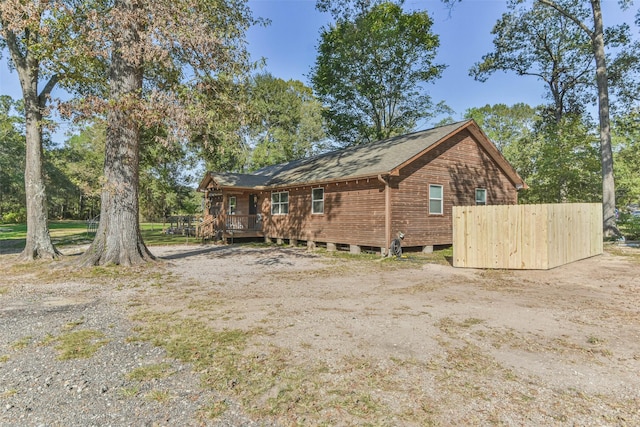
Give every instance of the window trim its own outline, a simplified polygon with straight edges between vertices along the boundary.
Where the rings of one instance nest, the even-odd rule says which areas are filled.
[[[325,198],[325,192],[323,187],[317,187],[311,189],[311,211],[312,215],[320,215],[324,214]],[[314,192],[317,190],[322,190],[322,198],[320,199],[315,199],[314,196]],[[321,202],[322,207],[321,211],[316,212],[315,208],[316,202]]]
[[[475,189],[475,204],[478,206],[483,206],[487,205],[487,192],[486,188],[480,187],[479,187]],[[478,197],[479,191],[481,191],[484,197],[483,198],[484,200],[480,202]]]
[[[228,199],[228,207],[227,211],[228,215],[235,215],[237,211],[237,196],[229,196]]]
[[[287,215],[289,212],[289,191],[275,191],[271,193],[271,215]],[[283,194],[287,194],[287,201],[282,203],[281,199]],[[274,202],[274,195],[278,194],[278,202]],[[274,213],[274,209],[277,205],[278,211]],[[283,207],[286,206],[286,212],[283,212]]]
[[[429,184],[429,192],[428,209],[429,215],[440,215],[440,216],[444,215],[444,186],[440,184]],[[440,212],[433,212],[431,208],[432,201],[439,201],[440,208]],[[436,198],[432,197],[432,188],[439,187],[440,189],[440,197]]]

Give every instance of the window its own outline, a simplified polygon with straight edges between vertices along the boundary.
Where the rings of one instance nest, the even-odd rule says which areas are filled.
[[[324,188],[313,188],[312,191],[312,214],[324,214]]]
[[[235,215],[236,213],[237,201],[236,196],[229,196],[229,200],[228,213],[230,215]]]
[[[273,215],[284,214],[288,214],[289,208],[289,193],[285,191],[286,192],[276,192],[272,193],[271,198],[271,212]]]
[[[486,189],[481,188],[477,188],[475,191],[475,199],[476,205],[486,205]]]
[[[429,214],[436,214],[443,215],[443,185],[429,185]]]

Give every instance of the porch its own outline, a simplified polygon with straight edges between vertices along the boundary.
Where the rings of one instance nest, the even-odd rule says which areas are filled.
[[[234,214],[214,217],[208,217],[196,227],[196,236],[204,240],[226,240],[230,238],[248,238],[263,237],[262,224],[262,216],[258,214],[245,215]]]

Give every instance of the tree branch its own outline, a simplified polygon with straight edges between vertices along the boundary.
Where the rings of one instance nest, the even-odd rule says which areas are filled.
[[[26,56],[22,54],[15,32],[11,30],[5,29],[5,39],[7,43],[7,46],[11,55],[11,58],[19,72],[25,72],[27,67]],[[6,23],[2,20],[2,26],[6,29]]]
[[[594,31],[592,30],[568,11],[562,7],[552,0],[536,0],[540,3],[554,9],[568,19],[572,21],[588,34],[589,37],[593,39],[594,35]]]
[[[60,79],[60,74],[54,74],[48,81],[38,96],[38,101],[41,108],[45,106],[47,99],[56,85]]]

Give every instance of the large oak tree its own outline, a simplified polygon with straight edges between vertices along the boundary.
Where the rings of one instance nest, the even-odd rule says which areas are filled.
[[[534,74],[546,81],[554,102],[556,123],[560,123],[567,99],[572,102],[574,108],[584,102],[581,91],[587,84],[597,89],[596,96],[598,107],[603,213],[603,227],[605,235],[609,237],[619,235],[615,220],[616,199],[611,140],[609,81],[616,79],[619,84],[625,84],[621,76],[637,67],[637,55],[625,55],[615,62],[615,79],[610,79],[607,67],[612,58],[608,58],[605,53],[605,42],[626,44],[628,28],[621,26],[608,28],[605,34],[600,0],[579,1],[575,0],[536,0],[530,11],[518,15],[516,10],[525,3],[521,0],[514,0],[510,4],[513,13],[505,15],[496,26],[496,35],[509,36],[505,39],[496,36],[496,51],[484,57],[484,62],[475,67],[475,75],[480,77],[498,69],[510,69],[522,74]],[[546,58],[543,62],[550,67],[531,68],[537,63],[541,65],[540,58]],[[630,0],[622,0],[622,6],[629,6]],[[444,0],[453,5],[455,0]],[[543,22],[539,17],[547,17]],[[517,25],[508,25],[511,21]]]
[[[80,6],[86,8],[76,26],[86,41],[86,50],[79,55],[94,55],[106,69],[108,88],[101,96],[86,97],[77,105],[80,110],[101,112],[106,118],[106,144],[100,222],[94,241],[81,260],[83,265],[112,264],[130,265],[154,259],[142,240],[139,225],[139,174],[141,137],[143,129],[162,130],[155,133],[158,143],[190,139],[193,134],[192,129],[205,126],[210,117],[203,101],[204,94],[225,98],[225,93],[215,92],[215,81],[232,78],[246,74],[249,68],[243,33],[253,21],[244,0],[114,0],[110,1],[83,2]]]

